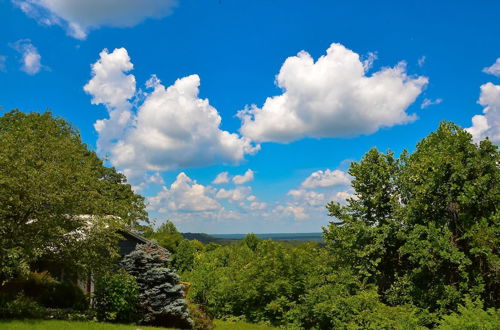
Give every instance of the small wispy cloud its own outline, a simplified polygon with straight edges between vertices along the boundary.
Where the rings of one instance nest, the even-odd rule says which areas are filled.
[[[377,53],[373,52],[369,52],[366,59],[362,62],[363,67],[365,72],[369,71],[372,67],[374,62],[378,58]]]
[[[0,72],[5,72],[6,70],[6,61],[7,57],[2,55],[0,55]]]
[[[41,60],[41,56],[38,51],[36,47],[32,44],[30,39],[21,39],[12,44],[11,43],[11,47],[18,52],[22,56],[21,63],[22,63],[21,70],[25,72],[30,75],[34,75],[38,73],[42,68]]]
[[[488,67],[485,67],[482,71],[485,73],[490,74],[495,76],[500,77],[500,57],[499,57],[494,64]]]
[[[430,100],[432,99],[425,98],[422,103],[420,107],[422,109],[424,109],[430,106],[435,105],[442,103],[443,100],[440,98],[434,99],[436,100]]]
[[[423,64],[424,66],[426,60],[426,56],[422,56],[418,59],[418,63],[417,61],[419,67],[423,67]]]

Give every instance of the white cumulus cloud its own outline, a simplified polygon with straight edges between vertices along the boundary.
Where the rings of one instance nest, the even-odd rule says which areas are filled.
[[[254,178],[254,172],[250,169],[249,169],[242,175],[238,175],[234,176],[232,180],[234,184],[239,184],[237,185],[244,184],[253,180]]]
[[[466,129],[467,131],[472,134],[475,141],[477,142],[487,137],[493,142],[500,143],[500,85],[496,85],[490,82],[488,82],[480,87],[481,91],[478,103],[484,107],[483,111],[484,115],[475,115],[472,119],[472,127]]]
[[[212,182],[212,184],[216,184],[220,185],[221,184],[225,184],[229,182],[229,173],[227,172],[220,172]]]
[[[210,188],[197,183],[196,181],[191,179],[183,172],[181,172],[170,186],[170,188],[163,186],[161,191],[156,196],[148,198],[149,205],[150,209],[158,210],[163,213],[168,212],[199,212],[220,210],[222,207],[216,200],[210,197],[211,193]]]
[[[103,153],[108,152],[112,149],[117,140],[123,137],[125,130],[130,124],[132,120],[131,103],[128,101],[134,96],[136,89],[136,82],[135,77],[131,74],[125,74],[133,69],[133,65],[125,48],[119,48],[110,53],[105,49],[100,52],[98,61],[91,66],[92,77],[84,87],[85,91],[92,96],[91,104],[101,104],[105,105],[109,113],[109,119],[105,119],[97,120],[94,126],[99,135],[97,142],[98,151]]]
[[[161,18],[166,16],[171,13],[173,7],[177,4],[177,0],[12,0],[24,13],[33,18],[43,25],[58,25],[63,27],[67,32],[71,36],[78,39],[85,39],[89,31],[97,28],[101,26],[124,27],[130,27],[136,25],[144,20],[148,18]]]
[[[345,185],[349,185],[351,180],[349,175],[345,172],[340,170],[334,170],[326,169],[325,171],[319,170],[314,172],[302,182],[301,187],[303,188],[312,189],[322,187],[329,187]]]
[[[31,43],[31,40],[27,39],[21,39],[11,45],[17,52],[21,54],[22,58],[21,62],[22,62],[21,70],[30,75],[34,75],[38,73],[42,68],[41,60],[41,56],[38,51],[36,47]]]
[[[326,203],[325,196],[323,193],[319,193],[314,191],[310,191],[303,189],[297,189],[293,190],[289,190],[288,195],[292,196],[295,200],[299,201],[304,202],[310,206],[320,206],[318,205],[324,206]]]
[[[98,143],[98,152],[109,155],[111,163],[122,170],[141,170],[158,171],[179,168],[204,166],[221,163],[236,163],[242,160],[246,154],[254,154],[261,146],[252,144],[250,139],[220,129],[221,118],[217,110],[210,105],[209,101],[198,97],[200,82],[198,75],[192,75],[176,80],[173,85],[165,87],[155,75],[145,84],[152,90],[130,101],[137,92],[135,86],[135,77],[131,74],[127,74],[133,67],[125,47],[109,53],[105,50],[100,54],[100,58],[92,67],[92,78],[84,88],[92,97],[92,104],[105,104],[110,118],[96,121],[95,127],[99,134]]]
[[[414,121],[417,116],[406,113],[406,109],[414,102],[428,82],[427,77],[412,77],[406,74],[406,65],[402,62],[391,68],[386,68],[367,76],[366,71],[374,58],[369,56],[368,61],[362,62],[359,55],[340,44],[333,43],[328,49],[326,55],[322,56],[315,62],[309,53],[302,51],[296,56],[290,57],[284,62],[276,79],[277,85],[283,89],[283,94],[267,98],[262,108],[253,105],[237,113],[242,121],[241,133],[255,141],[272,141],[286,143],[305,137],[338,137],[372,133],[381,128]]]
[[[241,186],[234,189],[226,189],[222,188],[217,192],[216,197],[218,199],[226,199],[232,201],[241,201],[245,200],[247,196],[251,193],[251,188],[249,187],[241,187]]]
[[[484,72],[495,76],[500,77],[500,57],[498,58],[497,58],[496,62],[489,67],[484,68],[483,71]]]

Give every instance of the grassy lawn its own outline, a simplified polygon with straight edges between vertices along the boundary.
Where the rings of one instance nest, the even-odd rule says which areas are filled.
[[[12,321],[0,320],[0,329],[5,330],[23,330],[27,329],[40,330],[60,330],[71,329],[94,330],[134,330],[138,329],[145,330],[151,330],[168,329],[166,328],[161,328],[142,326],[115,324],[106,323],[88,322],[65,321],[53,320],[48,321],[32,320],[14,320]],[[238,323],[215,320],[216,329],[227,330],[270,330],[275,328],[247,323],[241,322],[236,322]]]
[[[215,321],[216,329],[219,330],[271,330],[278,329],[278,328],[261,325],[242,322],[230,322],[217,320]]]
[[[16,320],[12,321],[0,321],[0,329],[5,330],[19,330],[23,329],[44,330],[60,330],[71,329],[94,330],[133,330],[137,329],[146,330],[151,330],[168,329],[166,328],[160,328],[141,326],[128,325],[104,323],[90,322],[65,321],[55,320],[42,320]]]

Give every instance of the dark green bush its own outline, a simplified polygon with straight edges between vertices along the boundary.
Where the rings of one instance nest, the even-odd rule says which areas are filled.
[[[123,271],[117,273],[105,275],[99,278],[96,282],[94,301],[94,308],[96,312],[97,319],[100,321],[106,321],[126,323],[131,323],[139,321],[138,308],[138,304],[139,292],[135,277],[132,276]]]
[[[193,330],[207,330],[214,329],[215,327],[213,320],[200,306],[193,304],[188,304],[189,312],[189,314],[193,321]]]
[[[84,310],[88,308],[88,302],[86,297],[80,287],[75,284],[71,282],[62,282],[50,286],[49,288],[50,290],[45,291],[44,295],[40,296],[39,300],[42,305],[46,307],[55,308],[70,308],[78,310]]]
[[[23,293],[19,293],[14,299],[10,300],[4,296],[2,298],[0,304],[0,318],[6,318],[23,319],[28,318],[32,319],[41,318],[44,316],[44,308],[39,305],[36,301],[30,298],[25,296]]]
[[[20,278],[10,281],[2,287],[2,294],[12,299],[20,293],[34,300],[44,307],[53,308],[69,308],[79,310],[84,310],[88,308],[88,301],[82,290],[75,284],[69,281],[61,282],[55,279],[47,272],[30,272],[27,278]]]

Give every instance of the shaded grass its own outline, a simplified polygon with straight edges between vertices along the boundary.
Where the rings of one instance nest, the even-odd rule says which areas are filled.
[[[138,329],[145,330],[161,330],[172,329],[170,328],[164,328],[150,327],[138,325],[129,325],[92,322],[64,321],[56,320],[0,320],[0,329],[5,330],[24,330],[28,329],[39,330],[64,330],[68,329],[97,330],[134,330]],[[240,322],[234,322],[215,320],[216,330],[267,330],[278,329],[269,326]]]
[[[5,330],[23,330],[27,329],[40,330],[60,330],[71,329],[94,330],[133,330],[137,329],[146,330],[163,330],[168,328],[145,327],[147,326],[117,324],[93,322],[64,321],[56,320],[6,320],[2,320],[0,323],[0,329]]]
[[[215,320],[215,325],[216,330],[271,330],[280,329],[278,328],[272,327],[264,325],[248,323],[244,322],[233,322],[227,321]]]

